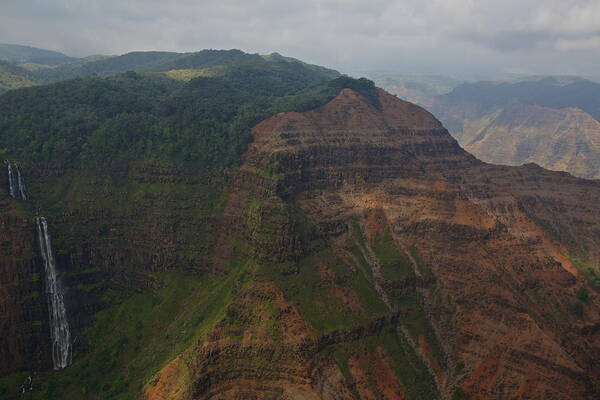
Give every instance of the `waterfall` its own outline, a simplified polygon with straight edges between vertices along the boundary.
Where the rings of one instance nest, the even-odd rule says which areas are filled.
[[[6,161],[8,172],[9,190],[10,196],[14,198],[16,197],[14,175],[11,163]]]
[[[17,164],[12,164],[7,160],[3,160],[7,166],[9,186],[9,193],[11,197],[18,199],[27,200],[28,198],[24,181],[20,169]]]
[[[20,168],[16,165],[15,165],[17,173],[17,179],[18,189],[20,196],[21,200],[26,200],[28,199],[25,186],[24,181],[21,174]]]
[[[51,239],[48,231],[47,220],[43,217],[37,217],[36,221],[41,253],[43,259],[46,276],[46,289],[48,298],[50,329],[52,344],[52,354],[54,369],[57,370],[62,369],[71,364],[72,358],[72,353],[70,333],[63,296],[63,291],[60,283],[57,279],[55,259],[52,252]]]

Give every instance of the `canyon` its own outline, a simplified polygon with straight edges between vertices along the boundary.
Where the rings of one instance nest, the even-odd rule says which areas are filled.
[[[343,90],[335,99],[320,109],[304,113],[282,113],[254,127],[254,137],[224,209],[222,233],[217,243],[219,256],[236,257],[234,238],[249,244],[245,254],[258,259],[256,276],[261,285],[279,285],[285,299],[300,298],[295,306],[280,303],[280,292],[257,297],[255,283],[230,307],[237,318],[235,330],[223,319],[205,339],[192,346],[157,376],[147,398],[178,398],[176,393],[192,394],[190,398],[294,398],[302,386],[307,398],[350,398],[353,390],[364,398],[425,398],[427,391],[443,398],[467,394],[474,398],[594,398],[598,393],[598,296],[591,288],[581,317],[569,311],[579,288],[589,286],[576,260],[586,260],[591,268],[598,269],[598,183],[528,165],[523,167],[503,167],[484,164],[465,152],[430,113],[379,90],[378,105],[350,90]],[[416,392],[407,373],[375,375],[376,370],[393,371],[401,359],[389,355],[394,349],[408,359],[415,357],[430,380],[423,379]],[[340,330],[309,311],[312,307],[327,315],[332,308],[357,318]],[[302,293],[302,284],[290,285],[290,279],[301,279],[305,268],[318,275],[314,294]],[[310,226],[304,236],[299,233],[302,217],[295,216],[289,205],[296,203]],[[274,317],[280,326],[279,339],[262,332]],[[358,291],[351,279],[365,279],[375,291]],[[278,303],[271,317],[254,315],[268,303]],[[250,366],[262,354],[267,364],[259,372]],[[383,320],[370,321],[364,312],[373,307],[369,317],[380,315]],[[333,366],[339,351],[347,357]],[[356,345],[363,340],[374,340],[371,346]],[[309,336],[302,319],[314,328]],[[283,344],[290,350],[283,352],[274,347]]]
[[[60,371],[40,373],[42,389],[56,397],[129,398],[132,393],[148,399],[302,398],[311,399],[403,399],[444,398],[594,399],[600,395],[600,295],[600,183],[528,164],[518,167],[486,164],[465,151],[432,114],[375,87],[363,92],[346,87],[324,105],[302,112],[282,112],[254,125],[251,140],[238,165],[217,173],[190,167],[137,161],[110,171],[85,171],[32,164],[25,169],[31,206],[43,208],[51,231],[58,278],[65,288],[64,303],[71,336],[73,365]],[[0,370],[3,374],[52,370],[51,318],[47,311],[42,242],[36,236],[36,218],[21,199],[11,199],[8,173],[0,179],[1,234],[0,305],[3,315]],[[111,384],[96,383],[98,373],[105,375]]]
[[[597,100],[600,87],[597,83],[572,77],[547,77],[538,79],[532,78],[514,82],[481,82],[460,85],[451,92],[434,98],[428,107],[444,124],[465,149],[483,161],[497,164],[514,165],[534,163],[551,170],[565,171],[577,176],[589,179],[600,179],[600,114]]]

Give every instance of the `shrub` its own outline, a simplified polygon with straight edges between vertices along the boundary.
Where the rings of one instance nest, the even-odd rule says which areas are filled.
[[[587,301],[589,297],[589,293],[586,287],[582,286],[578,289],[577,294],[577,298],[583,302],[587,302]]]
[[[572,304],[571,309],[572,313],[579,317],[582,317],[584,313],[584,305],[581,301],[577,301]]]

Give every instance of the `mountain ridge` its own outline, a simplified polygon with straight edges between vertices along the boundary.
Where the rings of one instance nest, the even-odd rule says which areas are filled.
[[[7,311],[2,354],[0,368],[10,373],[0,379],[0,394],[19,398],[18,387],[34,369],[35,398],[157,398],[300,397],[311,398],[496,398],[509,396],[593,399],[599,394],[600,372],[597,367],[600,299],[598,203],[600,184],[530,164],[520,167],[489,165],[467,153],[430,112],[378,89],[370,81],[339,77],[330,82],[313,70],[285,62],[286,74],[266,63],[226,75],[179,81],[130,72],[114,78],[83,78],[59,84],[10,92],[0,97],[5,116],[0,122],[3,155],[20,165],[32,201],[9,199],[5,174],[0,175],[1,257],[5,261],[0,277],[1,308]],[[42,271],[32,222],[40,211],[48,220],[58,271],[66,288],[65,305],[75,343],[72,366],[49,373]],[[204,139],[207,147],[191,153],[194,163],[166,151],[182,137],[185,150]],[[59,158],[65,145],[75,155],[97,155],[102,163],[83,157],[73,164]],[[216,151],[229,157],[226,162],[201,157]],[[75,115],[70,100],[82,107]]]
[[[538,227],[547,205],[565,207],[590,223],[595,215],[594,206],[570,191],[600,198],[599,184],[544,170],[536,166],[504,167],[484,164],[462,150],[432,115],[379,90],[381,111],[368,104],[362,96],[346,88],[334,99],[319,109],[303,113],[278,114],[254,127],[254,138],[229,195],[221,226],[226,235],[216,248],[220,257],[252,257],[258,265],[255,275],[279,287],[316,334],[331,338],[334,351],[350,352],[337,363],[345,381],[326,360],[319,361],[318,350],[308,347],[296,356],[306,364],[326,369],[329,382],[320,384],[316,376],[303,375],[304,395],[310,398],[333,398],[329,392],[316,389],[335,387],[341,398],[351,398],[352,389],[362,396],[383,390],[377,383],[363,384],[360,379],[375,379],[372,370],[352,367],[352,353],[359,357],[374,357],[393,348],[389,343],[361,350],[352,346],[351,331],[331,331],[336,325],[311,312],[315,307],[334,319],[328,308],[337,303],[343,309],[353,309],[358,322],[369,297],[347,281],[344,274],[367,277],[380,301],[374,316],[397,312],[397,339],[406,352],[414,351],[429,378],[410,388],[407,373],[387,382],[406,396],[450,397],[462,391],[480,399],[519,394],[533,397],[543,395],[558,398],[592,398],[598,379],[584,341],[567,325],[562,327],[572,332],[573,346],[565,344],[541,311],[525,311],[523,307],[564,308],[565,304],[545,305],[520,294],[537,291],[540,284],[553,300],[570,298],[572,291],[585,280],[572,261],[561,253],[566,248]],[[282,395],[292,395],[296,383],[289,377],[281,377],[271,365],[280,365],[282,370],[298,368],[275,356],[262,376],[243,366],[252,364],[253,345],[269,354],[279,354],[260,338],[252,340],[253,325],[243,323],[228,337],[221,329],[210,335],[220,342],[201,342],[187,350],[177,363],[184,361],[191,380],[173,385],[166,370],[158,374],[154,386],[179,391],[190,385],[194,398],[249,395],[268,396],[267,387]],[[313,227],[304,237],[286,203],[296,203]],[[455,330],[440,315],[461,304],[466,308],[454,320]],[[310,269],[324,280],[317,288],[309,289],[299,279],[308,279]],[[428,293],[443,292],[454,299],[440,304]],[[394,371],[403,351],[382,363]],[[600,232],[592,228],[574,234],[581,239]],[[397,261],[391,265],[382,252],[386,245]],[[470,252],[478,245],[491,252],[490,257]],[[504,274],[512,275],[521,284],[511,287]],[[595,294],[590,317],[595,318],[598,300]],[[249,242],[246,250],[236,250],[236,242]],[[461,350],[452,353],[450,343],[461,343]],[[498,328],[502,333],[499,342],[490,333]],[[502,270],[499,283],[488,279],[498,273]],[[470,249],[469,258],[464,258],[463,245]],[[315,264],[302,262],[316,254]],[[521,383],[526,370],[531,383]],[[245,308],[259,307],[260,302],[245,304]],[[177,399],[176,391],[161,394]],[[326,298],[332,305],[320,304],[319,298]],[[323,256],[332,247],[333,259]],[[236,365],[226,361],[230,356],[238,360]],[[565,192],[555,191],[558,180]],[[372,336],[386,335],[377,329]],[[459,363],[466,372],[456,372]],[[224,354],[214,359],[208,354]],[[348,291],[339,292],[342,283]],[[419,315],[416,325],[411,316]],[[249,380],[253,389],[245,389]]]
[[[480,83],[458,86],[453,93],[437,97],[431,109],[443,122],[464,147],[485,161],[500,164],[517,165],[529,162],[535,162],[549,169],[566,171],[581,177],[596,179],[600,178],[600,167],[597,161],[600,157],[600,134],[597,116],[597,103],[591,95],[600,93],[600,85],[581,79],[562,82],[551,77],[538,80],[513,83]]]
[[[59,52],[28,46],[0,43],[0,60],[6,61],[15,64],[19,64],[32,63],[37,64],[58,65],[75,59]]]

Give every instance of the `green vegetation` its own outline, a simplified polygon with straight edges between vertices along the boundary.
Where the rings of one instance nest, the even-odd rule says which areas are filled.
[[[387,309],[372,285],[366,278],[360,270],[352,271],[329,247],[303,259],[299,264],[297,274],[283,273],[276,265],[265,265],[258,271],[266,277],[276,282],[286,296],[298,309],[303,318],[309,323],[316,334],[322,334],[335,329],[347,329],[371,321],[374,317],[386,315]],[[353,310],[340,299],[335,293],[336,284],[351,289],[351,293],[356,296],[361,311]],[[334,282],[324,280],[320,273],[327,269],[333,273],[332,278]]]
[[[12,63],[13,64],[20,64],[31,63],[45,65],[49,67],[66,63],[74,59],[58,52],[26,46],[0,43],[0,60]]]
[[[410,260],[395,247],[390,231],[387,228],[383,235],[379,234],[374,238],[373,249],[379,260],[381,265],[381,272],[384,278],[391,281],[409,278],[414,276],[414,272]]]
[[[19,88],[32,86],[36,84],[36,79],[32,75],[32,74],[23,68],[17,66],[4,61],[0,61],[0,93],[1,93],[7,90]]]
[[[410,399],[434,399],[439,398],[435,384],[425,365],[402,336],[397,334],[393,326],[387,326],[381,334],[362,339],[355,342],[346,342],[330,346],[324,350],[333,356],[348,382],[353,382],[349,369],[348,360],[354,355],[361,355],[368,358],[379,347],[385,348],[392,363],[391,367],[400,379]],[[380,372],[366,365],[367,373],[376,374]],[[358,393],[354,392],[354,397],[359,398]]]
[[[460,387],[456,389],[452,396],[452,400],[468,400],[472,397],[461,388]]]
[[[200,69],[191,69],[173,70],[163,73],[168,77],[174,79],[188,82],[192,79],[200,77],[213,77],[218,76],[222,74],[227,70],[221,66],[216,67]]]
[[[579,300],[583,302],[587,302],[589,297],[589,293],[586,287],[585,286],[581,286],[578,290],[577,292],[577,296]]]
[[[422,293],[416,289],[417,279],[410,261],[406,255],[395,247],[389,228],[382,234],[378,234],[375,238],[372,246],[375,253],[380,262],[382,277],[394,286],[398,286],[389,292],[390,301],[400,310],[407,314],[402,323],[408,330],[413,339],[417,340],[420,335],[424,336],[438,361],[444,361],[444,352],[427,318],[422,305]],[[411,249],[411,254],[416,261],[421,259],[416,249]],[[430,271],[425,275],[432,275]]]
[[[584,304],[579,300],[571,304],[571,312],[575,315],[579,317],[582,317],[584,313]]]
[[[572,261],[577,268],[586,278],[591,288],[596,292],[600,293],[600,274],[593,268],[589,265],[582,261],[578,259],[573,259]]]
[[[373,83],[365,79],[357,80],[342,76],[329,82],[330,73],[317,72],[301,63],[283,62],[268,62],[259,57],[223,67],[223,73],[213,77],[197,77],[186,83],[161,75],[130,72],[115,77],[78,79],[52,85],[11,91],[0,97],[0,156],[19,160],[24,164],[41,163],[57,167],[94,168],[101,166],[114,168],[132,161],[147,161],[181,164],[214,168],[235,165],[251,140],[250,127],[274,114],[283,111],[305,111],[319,106],[331,100],[344,86],[356,89],[374,104],[378,104],[377,93]]]
[[[390,313],[373,286],[367,263],[357,247],[351,249],[363,268],[348,265],[315,231],[296,206],[269,199],[248,199],[247,220],[253,240],[237,236],[233,252],[240,257],[210,279],[206,278],[207,267],[217,236],[218,223],[226,198],[223,193],[251,139],[251,126],[281,111],[307,111],[327,103],[344,88],[355,89],[375,107],[381,107],[373,82],[341,76],[335,72],[276,55],[263,57],[234,52],[209,52],[182,56],[171,53],[142,53],[70,63],[69,68],[97,72],[100,76],[145,63],[145,70],[108,77],[87,77],[55,84],[11,91],[0,96],[0,156],[20,161],[24,171],[40,172],[39,179],[27,180],[33,201],[21,205],[24,216],[31,218],[38,210],[50,220],[54,250],[58,258],[76,253],[90,262],[64,274],[71,295],[101,309],[84,335],[89,347],[84,354],[75,354],[76,363],[63,371],[42,373],[36,380],[38,389],[31,398],[57,398],[126,399],[138,397],[152,376],[193,344],[224,317],[230,338],[237,339],[242,324],[258,321],[241,321],[231,303],[251,277],[273,279],[318,335],[363,325]],[[390,331],[382,336],[390,355],[399,354],[395,368],[417,393],[429,394],[426,372],[409,345]],[[389,231],[378,249],[390,278],[412,274],[409,263],[390,247]],[[295,247],[283,255],[272,227],[293,226]],[[269,331],[275,339],[281,334],[273,305],[265,301],[255,313],[270,316]],[[12,396],[22,375],[16,374],[0,379],[0,394]],[[406,322],[415,336],[428,329],[416,315],[410,314]],[[275,165],[267,164],[256,173],[274,181],[282,176]],[[402,298],[418,313],[416,292]],[[64,73],[67,68],[39,69],[40,74]],[[153,289],[139,290],[138,279]],[[359,228],[358,243],[366,244]],[[32,292],[29,301],[42,297]],[[256,365],[266,362],[258,355]]]
[[[31,70],[39,80],[45,82],[53,82],[82,77],[98,76],[103,77],[120,74],[127,71],[146,72],[159,72],[163,73],[171,71],[192,70],[205,70],[217,67],[243,64],[278,65],[283,66],[288,63],[291,68],[298,66],[316,75],[321,75],[329,79],[333,78],[339,74],[331,69],[303,63],[297,60],[281,57],[263,57],[257,54],[248,54],[238,50],[203,50],[195,53],[180,53],[155,51],[143,52],[133,52],[118,56],[99,56],[73,60],[52,68],[36,68]]]
[[[83,396],[93,399],[129,399],[138,397],[145,383],[166,364],[190,346],[195,339],[203,335],[224,315],[224,311],[233,298],[234,288],[242,284],[245,278],[243,265],[233,265],[227,277],[212,281],[176,271],[156,275],[161,281],[161,289],[134,294],[107,292],[107,298],[112,304],[97,314],[93,325],[86,333],[91,351],[70,367],[62,371],[42,373],[36,380],[35,384],[38,390],[34,391],[31,399],[47,399],[52,398],[77,399]],[[0,393],[6,393],[8,399],[16,398],[16,390],[25,378],[22,374],[13,374],[0,379]]]

